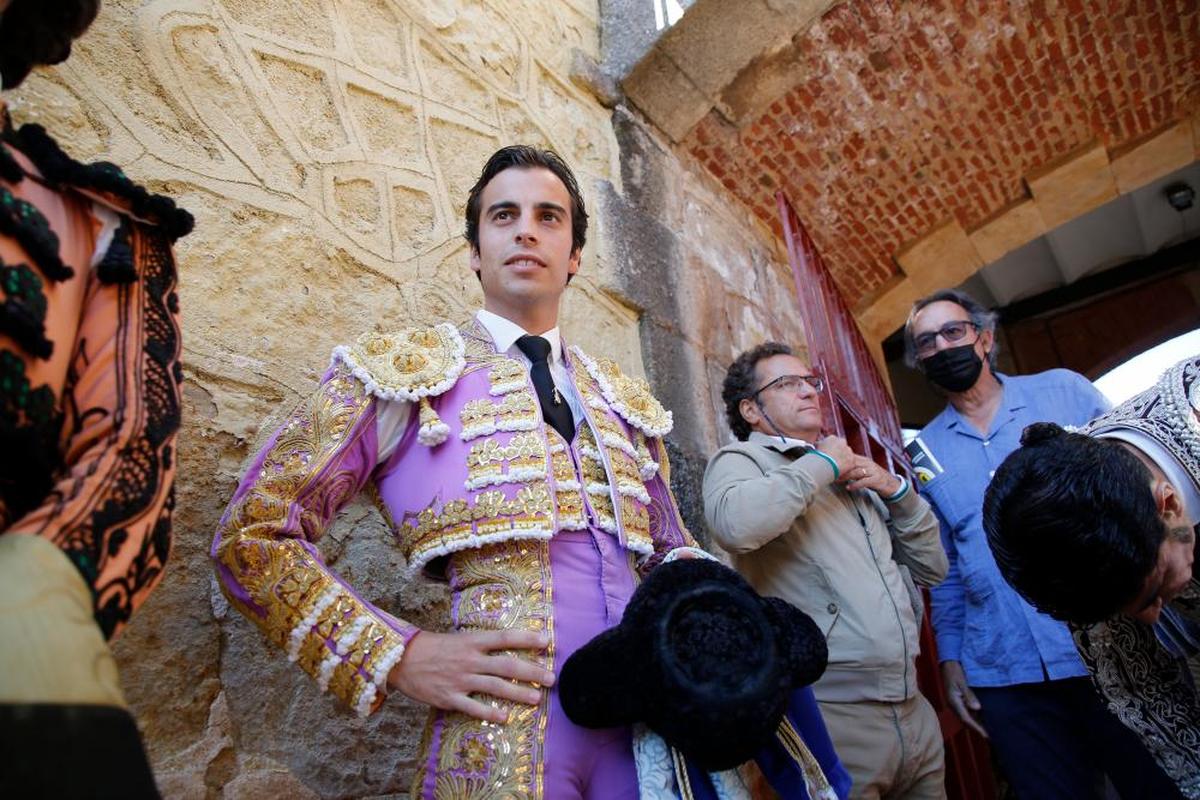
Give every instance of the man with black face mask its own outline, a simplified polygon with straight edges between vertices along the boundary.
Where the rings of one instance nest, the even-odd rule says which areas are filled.
[[[997,467],[1018,446],[1022,431],[1035,421],[1079,426],[1108,409],[1109,403],[1083,376],[1061,368],[1019,378],[996,373],[995,315],[963,292],[945,289],[916,302],[905,325],[906,361],[924,374],[949,403],[922,431],[918,439],[932,467],[922,472],[921,492],[935,509],[950,570],[944,582],[931,590],[933,623],[949,703],[965,724],[989,738],[1009,782],[1021,798],[1102,798],[1102,773],[1107,773],[1122,798],[1179,796],[1176,790],[1135,737],[1108,712],[1091,685],[1066,625],[1036,611],[1003,580],[990,551],[982,522],[984,492]]]

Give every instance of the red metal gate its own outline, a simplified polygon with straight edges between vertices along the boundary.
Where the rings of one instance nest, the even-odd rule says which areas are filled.
[[[829,433],[844,437],[855,451],[868,456],[891,471],[906,474],[912,480],[896,409],[857,325],[814,244],[784,193],[778,192],[776,198],[807,337],[811,365],[827,378],[822,399]],[[996,792],[986,741],[964,725],[948,705],[940,673],[935,641],[927,610],[920,637],[921,653],[917,660],[918,684],[937,712],[945,741],[947,790],[950,800],[994,800]]]

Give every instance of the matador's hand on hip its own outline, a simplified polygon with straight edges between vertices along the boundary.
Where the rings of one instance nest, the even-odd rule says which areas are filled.
[[[516,650],[544,650],[550,643],[548,634],[519,630],[464,632],[443,634],[423,631],[412,639],[402,659],[389,675],[387,684],[413,699],[441,709],[457,711],[482,720],[498,723],[507,722],[507,712],[469,695],[484,694],[515,703],[537,704],[542,696],[540,688],[552,685],[556,676],[550,671],[512,655],[499,655],[495,651]]]

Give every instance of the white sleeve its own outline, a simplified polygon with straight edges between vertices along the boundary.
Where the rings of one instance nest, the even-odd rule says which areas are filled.
[[[376,426],[378,445],[378,459],[381,464],[392,455],[401,440],[411,416],[413,402],[404,400],[389,400],[377,399]]]
[[[104,258],[116,232],[121,222],[119,215],[113,210],[98,203],[92,203],[92,213],[100,224],[100,228],[96,235],[96,243],[89,266],[94,269]]]

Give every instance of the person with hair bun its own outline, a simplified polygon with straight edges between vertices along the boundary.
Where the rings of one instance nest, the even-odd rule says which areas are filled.
[[[1075,431],[1050,424],[1031,425],[1022,433],[1022,445],[1000,465],[986,493],[983,514],[989,544],[1003,578],[1039,610],[1071,624],[1075,643],[1098,691],[1125,726],[1137,734],[1186,798],[1200,798],[1200,709],[1193,675],[1184,656],[1194,649],[1200,624],[1200,587],[1193,572],[1200,505],[1200,357],[1190,357],[1164,373],[1155,386]]]
[[[191,230],[193,218],[167,198],[150,194],[109,163],[83,164],[73,160],[39,124],[14,125],[0,101],[0,643],[0,797],[154,797],[158,794],[135,720],[128,707],[110,646],[163,576],[170,546],[182,374],[173,242]],[[97,0],[0,0],[0,76],[4,90],[18,86],[34,67],[61,62],[98,13]]]

